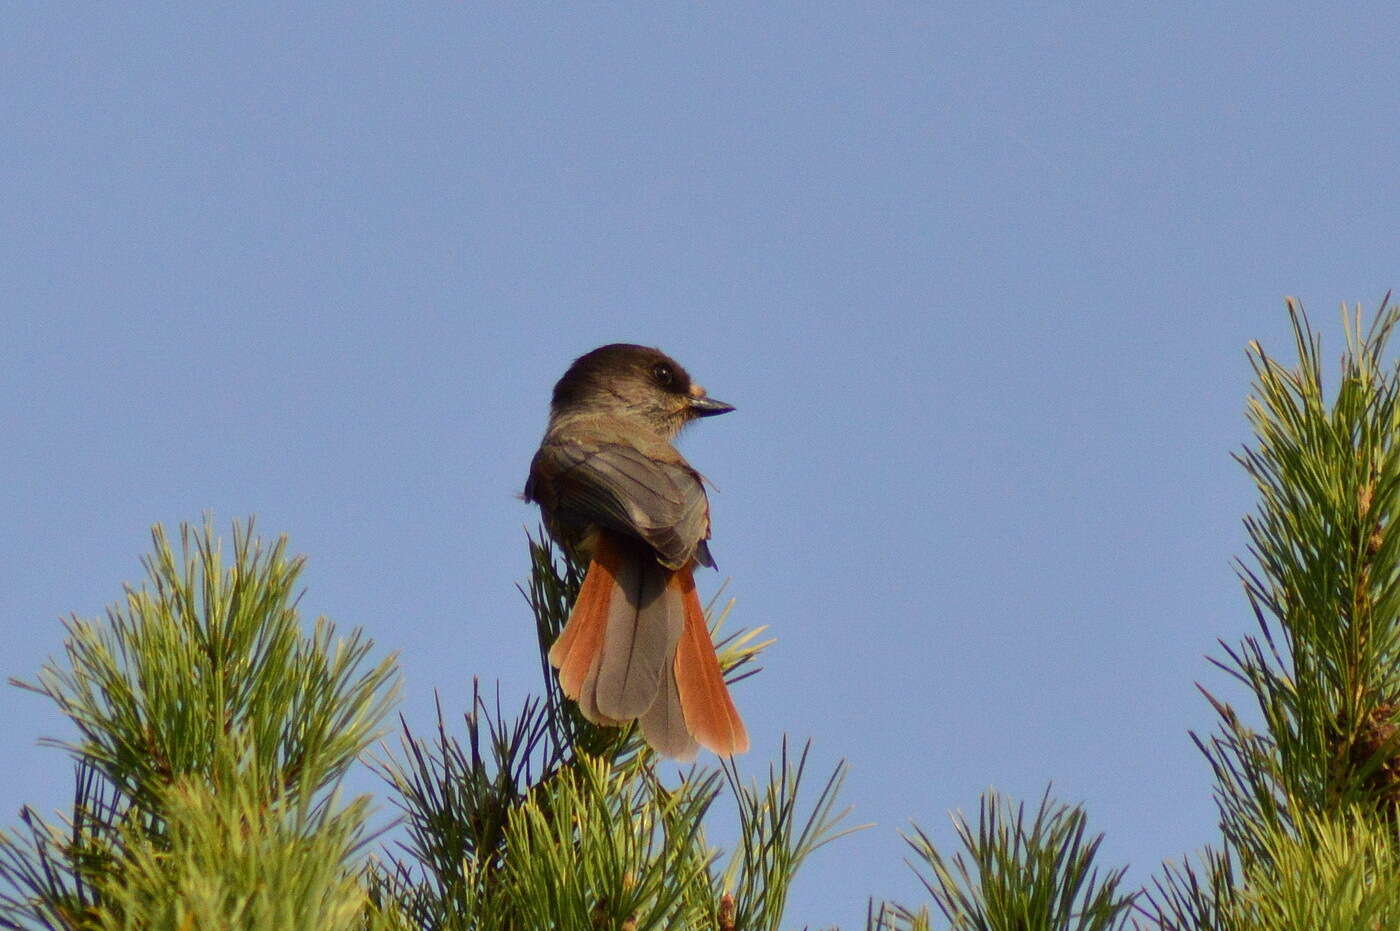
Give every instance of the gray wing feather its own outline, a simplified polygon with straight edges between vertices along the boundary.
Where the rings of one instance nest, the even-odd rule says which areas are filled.
[[[554,511],[562,518],[582,523],[597,523],[646,541],[656,552],[660,562],[677,569],[695,557],[698,544],[708,536],[708,504],[699,476],[684,462],[673,463],[654,460],[636,448],[620,444],[550,444],[541,448],[540,454],[549,457],[558,496]]]

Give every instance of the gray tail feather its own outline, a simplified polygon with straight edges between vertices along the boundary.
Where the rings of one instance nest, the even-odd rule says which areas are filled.
[[[641,730],[648,744],[659,753],[682,762],[694,761],[698,752],[698,744],[689,732],[685,724],[673,662],[667,663],[659,693],[652,705],[640,719]]]
[[[598,676],[601,663],[601,653],[594,658],[582,684],[578,700],[579,708],[585,718],[593,723],[608,726],[618,726],[626,722],[614,719],[603,713],[599,708],[597,700],[597,690]]]
[[[674,681],[673,661],[684,624],[684,606],[678,588],[668,586],[671,573],[647,554],[639,554],[634,558],[622,559],[617,579],[618,585],[611,596],[596,681],[596,710],[607,718],[624,721],[642,717],[660,698],[664,681]]]

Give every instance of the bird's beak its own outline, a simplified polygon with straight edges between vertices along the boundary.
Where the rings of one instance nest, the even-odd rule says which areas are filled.
[[[718,400],[701,395],[702,396],[692,396],[689,400],[689,407],[696,417],[714,416],[735,410],[734,406]]]

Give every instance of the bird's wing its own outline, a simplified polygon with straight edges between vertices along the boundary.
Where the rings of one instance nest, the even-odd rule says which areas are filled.
[[[655,550],[659,562],[671,568],[684,567],[693,557],[709,565],[707,548],[702,544],[709,534],[708,502],[699,475],[669,446],[664,459],[622,443],[571,441],[543,443],[532,464],[527,496],[545,502],[558,520],[577,525],[597,524],[644,541]]]

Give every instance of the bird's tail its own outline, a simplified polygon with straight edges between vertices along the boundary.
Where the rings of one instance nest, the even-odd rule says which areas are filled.
[[[646,741],[663,756],[692,760],[699,745],[725,757],[748,750],[747,732],[730,697],[696,591],[691,566],[674,572],[659,565],[648,549],[604,530],[596,535],[592,558],[569,620],[548,654],[565,695],[577,701],[586,719],[614,727],[638,718]]]

